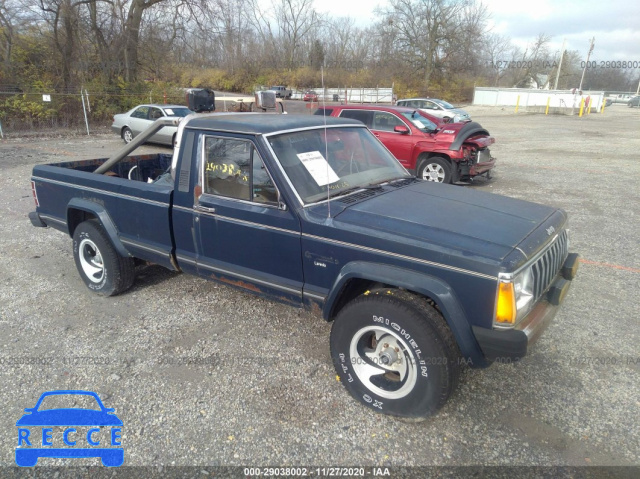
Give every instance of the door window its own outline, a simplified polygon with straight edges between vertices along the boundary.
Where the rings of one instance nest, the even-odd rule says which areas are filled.
[[[394,127],[399,125],[406,126],[399,118],[392,114],[387,112],[376,111],[374,113],[372,129],[380,131],[387,131],[394,132]]]
[[[149,107],[145,106],[141,106],[134,111],[131,116],[134,118],[145,119],[149,118],[148,117]]]
[[[365,110],[342,110],[339,116],[341,117],[353,119],[360,121],[370,128],[372,127],[372,122],[373,112]]]
[[[278,193],[262,160],[254,145],[251,141],[214,137],[206,137],[203,167],[203,193],[259,203],[278,205]]]
[[[151,107],[149,113],[149,119],[153,121],[161,118],[164,116],[162,112],[159,108],[155,108]]]

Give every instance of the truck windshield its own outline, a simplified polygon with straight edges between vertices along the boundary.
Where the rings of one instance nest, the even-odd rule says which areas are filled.
[[[336,128],[305,130],[268,137],[269,142],[277,158],[298,194],[305,204],[312,203],[349,192],[394,180],[412,177],[366,128],[358,127],[340,127]]]

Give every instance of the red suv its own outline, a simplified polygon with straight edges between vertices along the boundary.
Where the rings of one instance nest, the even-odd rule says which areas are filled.
[[[355,119],[363,122],[399,161],[406,168],[420,178],[431,181],[445,183],[469,182],[473,177],[484,174],[490,179],[490,171],[494,166],[496,161],[491,155],[488,147],[496,141],[484,128],[476,122],[458,123],[443,123],[441,119],[433,117],[419,110],[403,107],[368,106],[360,105],[346,105],[320,108],[314,114]]]

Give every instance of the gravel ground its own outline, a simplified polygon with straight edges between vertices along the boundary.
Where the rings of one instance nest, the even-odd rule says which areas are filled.
[[[499,163],[493,180],[479,180],[472,188],[562,207],[570,213],[572,250],[582,253],[583,264],[560,313],[527,358],[516,365],[495,365],[485,370],[468,370],[457,393],[435,417],[415,425],[372,413],[350,398],[336,378],[329,355],[329,326],[319,315],[264,300],[194,277],[172,273],[155,266],[139,267],[135,287],[119,297],[95,297],[86,288],[75,270],[69,238],[55,230],[33,228],[26,216],[34,208],[28,179],[34,164],[108,156],[122,145],[112,134],[73,137],[11,138],[0,142],[0,324],[0,466],[13,466],[17,418],[45,391],[57,389],[95,390],[124,422],[125,466],[168,465],[356,465],[371,466],[470,465],[617,466],[640,465],[640,365],[638,316],[640,275],[639,187],[640,111],[617,105],[584,118],[513,113],[512,109],[469,107],[470,114],[498,139],[492,150]],[[69,460],[42,459],[42,465],[69,465]],[[73,465],[99,465],[98,459],[74,460]],[[306,111],[301,102],[289,102],[289,111]],[[15,364],[30,358],[42,364]],[[147,152],[167,149],[145,146]]]

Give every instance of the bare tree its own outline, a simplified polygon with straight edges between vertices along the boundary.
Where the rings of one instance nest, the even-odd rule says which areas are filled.
[[[447,47],[454,44],[454,34],[456,37],[464,20],[465,10],[473,7],[475,0],[391,0],[389,6],[380,12],[383,16],[381,26],[386,36],[394,42],[395,53],[412,66],[414,71],[422,73],[424,89],[428,88],[433,73],[439,61],[448,55]]]

